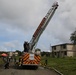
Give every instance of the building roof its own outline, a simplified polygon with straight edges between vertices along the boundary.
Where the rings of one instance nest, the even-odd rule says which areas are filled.
[[[73,43],[65,43],[61,44],[54,45],[51,47],[55,46],[66,45],[73,45]]]

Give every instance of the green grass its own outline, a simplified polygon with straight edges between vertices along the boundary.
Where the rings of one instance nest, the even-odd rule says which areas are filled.
[[[19,57],[21,56],[15,56],[16,60],[19,60]]]
[[[40,62],[44,63],[46,58],[48,61],[48,62],[47,66],[53,68],[57,69],[59,71],[65,75],[76,75],[76,57],[70,57],[62,58],[58,58],[46,57],[42,57],[42,61]]]
[[[0,65],[4,64],[3,60],[0,58]]]

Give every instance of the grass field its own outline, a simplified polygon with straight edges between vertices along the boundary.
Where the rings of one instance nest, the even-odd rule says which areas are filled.
[[[62,58],[58,58],[46,57],[42,57],[42,61],[40,62],[45,63],[45,59],[49,60],[48,61],[48,62],[47,66],[53,68],[57,69],[59,71],[65,75],[76,75],[76,57],[70,57]]]
[[[3,65],[4,63],[2,59],[0,57],[0,65]]]

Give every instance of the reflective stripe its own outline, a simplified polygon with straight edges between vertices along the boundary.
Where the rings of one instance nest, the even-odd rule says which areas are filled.
[[[27,56],[27,57],[22,60],[25,61],[30,58],[28,57],[30,56]]]
[[[26,57],[30,55],[28,53],[24,55],[22,59],[26,58]]]
[[[36,56],[35,55],[35,59],[38,61],[40,61],[40,57]]]
[[[21,58],[23,59],[23,63],[21,64],[28,65],[38,65],[40,62],[40,56],[38,55],[34,55],[34,60],[31,60],[30,61],[29,56],[31,54],[27,53]]]

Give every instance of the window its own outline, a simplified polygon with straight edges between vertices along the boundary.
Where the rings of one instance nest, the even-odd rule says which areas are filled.
[[[67,51],[66,52],[65,50],[64,55],[67,55]]]
[[[56,56],[56,51],[55,54]]]
[[[64,44],[63,47],[63,49],[66,49],[66,44]]]
[[[54,46],[53,49],[56,50],[56,46]]]

